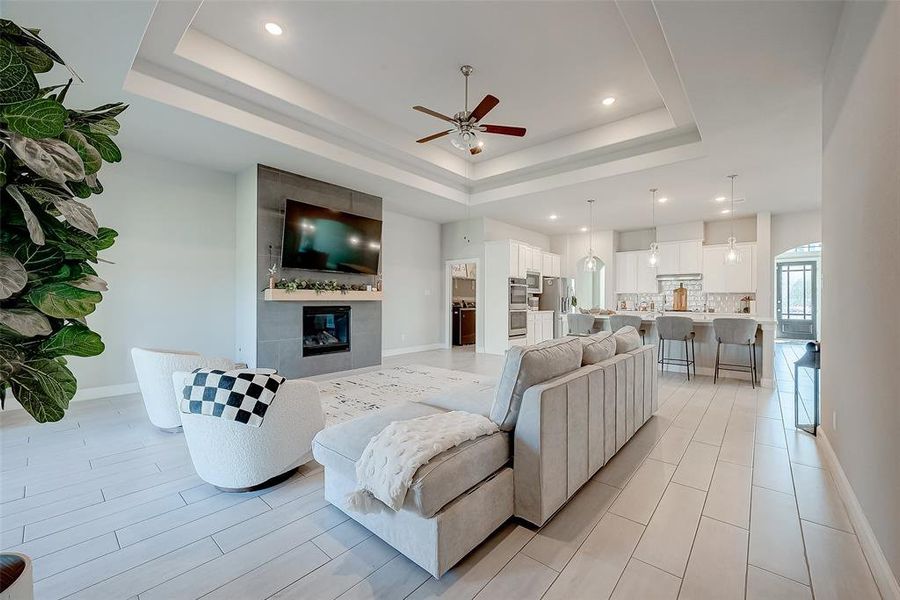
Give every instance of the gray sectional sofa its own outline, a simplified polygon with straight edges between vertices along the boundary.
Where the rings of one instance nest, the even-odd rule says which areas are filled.
[[[441,576],[513,515],[538,526],[543,525],[623,446],[657,409],[657,375],[654,346],[642,346],[636,331],[628,327],[615,334],[604,332],[588,337],[571,337],[526,347],[514,347],[507,354],[505,367],[496,386],[472,386],[420,402],[405,402],[322,430],[313,441],[313,455],[325,468],[325,498],[437,578]],[[438,455],[416,472],[402,509],[396,512],[386,507],[365,514],[348,508],[345,497],[356,489],[355,464],[370,439],[390,423],[450,410],[463,410],[489,416],[501,431],[466,442]]]

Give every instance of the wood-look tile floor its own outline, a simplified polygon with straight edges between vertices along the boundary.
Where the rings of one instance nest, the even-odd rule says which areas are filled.
[[[182,434],[157,432],[148,422],[138,395],[75,403],[63,422],[38,426],[20,412],[6,412],[0,421],[2,493],[0,508],[0,546],[33,556],[36,598],[134,599],[251,598],[458,598],[649,599],[875,598],[879,595],[844,508],[813,437],[793,429],[792,362],[803,347],[778,344],[775,389],[751,389],[746,382],[700,378],[687,383],[681,374],[661,374],[660,410],[612,460],[548,524],[538,530],[513,520],[505,525],[438,581],[324,501],[321,469],[311,465],[278,487],[247,494],[225,494],[202,482],[193,471]],[[485,373],[497,373],[502,358],[457,351],[435,351],[386,359],[386,365],[420,363]]]

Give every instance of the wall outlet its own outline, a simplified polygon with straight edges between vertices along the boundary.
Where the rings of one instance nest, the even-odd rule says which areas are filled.
[[[836,410],[832,412],[832,429],[833,431],[837,431],[838,427],[837,422],[837,412]]]

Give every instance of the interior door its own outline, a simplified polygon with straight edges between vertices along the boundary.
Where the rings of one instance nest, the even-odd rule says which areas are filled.
[[[816,261],[778,262],[776,271],[777,291],[776,311],[778,331],[778,337],[792,339],[816,339],[817,301],[816,279],[817,281]]]

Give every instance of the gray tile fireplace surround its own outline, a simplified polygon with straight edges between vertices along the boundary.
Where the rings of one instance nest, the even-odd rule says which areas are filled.
[[[347,302],[336,296],[326,301],[306,302],[285,302],[265,301],[260,291],[257,302],[257,366],[275,368],[286,378],[296,378],[381,364],[382,320],[382,302],[372,301]],[[382,220],[382,199],[372,195],[260,165],[257,180],[257,290],[262,290],[268,285],[268,269],[274,260],[280,268],[284,201],[290,199]],[[351,306],[350,351],[302,357],[302,313],[304,306]],[[280,276],[289,279],[297,278],[327,280],[363,285],[375,283],[374,276],[306,271],[295,269],[281,269]]]

